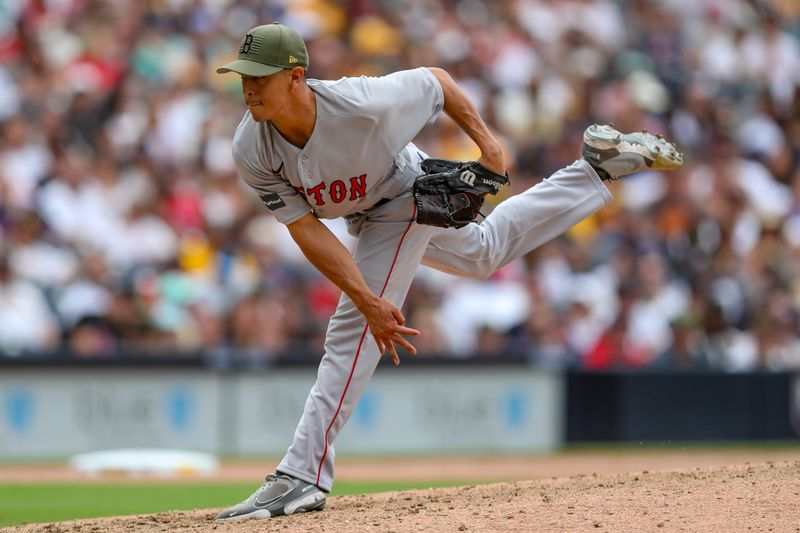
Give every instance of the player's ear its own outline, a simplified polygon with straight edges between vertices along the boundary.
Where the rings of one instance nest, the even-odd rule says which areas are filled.
[[[290,69],[290,76],[292,82],[302,81],[305,76],[305,70],[301,67],[298,66]]]

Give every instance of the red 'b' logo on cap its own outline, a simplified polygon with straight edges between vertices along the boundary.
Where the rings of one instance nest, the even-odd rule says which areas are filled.
[[[239,50],[239,53],[243,53],[248,54],[251,50],[253,40],[253,36],[247,33],[244,39]]]

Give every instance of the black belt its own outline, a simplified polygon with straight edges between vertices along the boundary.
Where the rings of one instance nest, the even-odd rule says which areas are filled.
[[[355,218],[361,216],[365,215],[367,211],[371,209],[376,208],[385,204],[391,201],[391,198],[382,198],[374,204],[368,208],[358,212],[349,214],[350,215],[345,215],[345,219]]]

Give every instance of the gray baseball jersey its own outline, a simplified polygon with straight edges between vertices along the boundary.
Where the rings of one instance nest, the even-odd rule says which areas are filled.
[[[532,188],[503,202],[480,224],[472,224],[457,230],[415,224],[415,206],[409,191],[425,155],[409,142],[443,107],[442,87],[428,69],[421,68],[378,78],[347,78],[334,82],[307,80],[316,95],[317,120],[308,143],[301,149],[290,144],[268,123],[256,123],[248,113],[238,128],[234,141],[234,158],[244,179],[253,187],[278,220],[288,224],[313,211],[319,218],[347,217],[360,236],[353,256],[368,286],[376,294],[401,306],[420,262],[452,274],[481,279],[571,227],[610,201],[610,194],[588,162],[580,160]],[[363,315],[344,293],[328,328],[316,382],[310,392],[292,443],[277,469],[330,491],[334,477],[334,442],[367,385],[381,356]]]
[[[411,159],[414,146],[410,142],[425,125],[435,119],[444,104],[441,86],[427,67],[393,73],[384,77],[343,78],[337,81],[306,80],[316,96],[317,117],[312,135],[303,149],[290,144],[269,122],[257,123],[248,112],[237,128],[233,143],[234,159],[244,180],[256,190],[265,204],[279,221],[289,225],[311,211],[321,218],[336,218],[364,211],[383,199],[391,199],[410,189],[413,176],[398,170]]]

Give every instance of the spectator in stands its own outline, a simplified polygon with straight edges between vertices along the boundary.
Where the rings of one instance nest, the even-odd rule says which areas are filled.
[[[5,355],[16,356],[55,349],[58,345],[59,337],[58,322],[40,288],[33,283],[13,277],[7,256],[0,254],[0,349]]]

